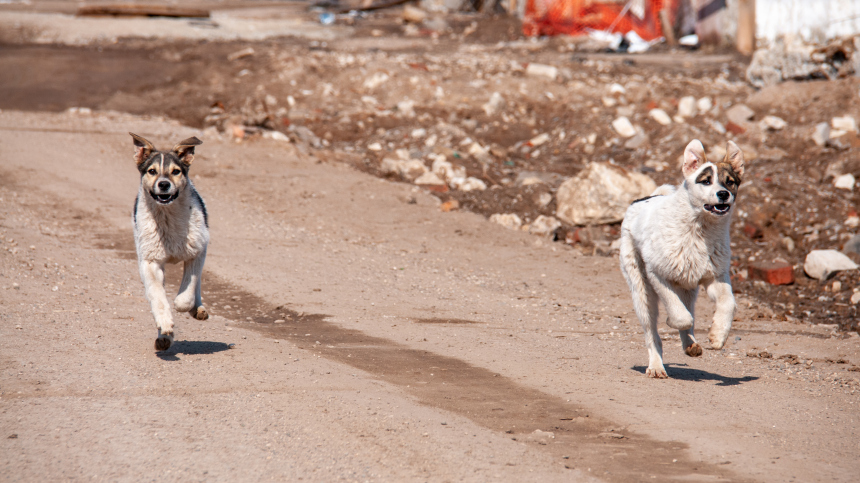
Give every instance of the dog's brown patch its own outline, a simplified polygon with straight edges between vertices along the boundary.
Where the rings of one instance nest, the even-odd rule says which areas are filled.
[[[726,162],[721,162],[716,164],[719,183],[732,193],[733,197],[736,197],[738,188],[741,182],[741,178],[732,166],[732,165]]]

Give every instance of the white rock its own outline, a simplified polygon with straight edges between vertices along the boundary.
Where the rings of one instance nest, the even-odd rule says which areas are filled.
[[[386,82],[389,78],[388,74],[381,72],[377,72],[370,77],[365,80],[363,84],[364,88],[371,90],[375,89]]]
[[[612,121],[612,126],[617,133],[622,136],[626,138],[632,137],[636,134],[636,130],[630,121],[627,117],[622,116]]]
[[[263,135],[264,138],[272,139],[277,141],[286,142],[290,142],[290,138],[282,132],[278,131],[265,131]]]
[[[849,257],[836,250],[813,250],[807,256],[804,263],[804,270],[807,275],[818,280],[825,280],[835,273],[840,271],[857,269],[858,265],[852,261]]]
[[[622,221],[625,211],[632,201],[650,195],[656,188],[655,182],[644,174],[626,171],[622,168],[604,163],[591,163],[574,177],[567,180],[559,187],[556,197],[558,207],[555,215],[561,220],[574,225],[584,225],[614,223]]]
[[[367,147],[368,150],[373,151],[378,151],[382,150],[382,147],[380,143],[376,142],[369,144]]]
[[[453,178],[450,182],[451,187],[463,191],[482,191],[487,188],[486,184],[481,180],[477,178],[471,177],[464,178],[460,177],[456,177],[458,178]]]
[[[755,112],[747,106],[743,104],[736,104],[730,108],[726,111],[726,115],[729,120],[735,124],[741,125],[750,119],[755,115]]]
[[[777,130],[781,130],[787,126],[787,122],[784,120],[776,116],[769,115],[764,117],[761,122],[761,126],[766,129]]]
[[[680,99],[677,112],[678,116],[685,118],[689,118],[693,117],[697,114],[696,99],[691,96],[686,96]]]
[[[402,17],[406,22],[419,23],[423,21],[428,17],[428,13],[421,9],[407,4],[404,7],[402,13]]]
[[[269,94],[267,94],[264,99],[265,104],[270,107],[275,107],[278,103],[277,98]]]
[[[617,105],[618,101],[613,97],[608,96],[604,96],[601,100],[604,106],[607,107],[613,107]]]
[[[831,119],[831,125],[834,130],[838,130],[850,132],[858,132],[857,124],[855,118],[851,116],[844,116],[842,117],[835,117]]]
[[[427,133],[426,129],[422,128],[416,128],[411,131],[411,137],[415,139],[419,139],[425,137]]]
[[[555,218],[550,216],[540,215],[529,225],[529,233],[540,236],[549,237],[553,235],[556,229],[560,227],[563,224]]]
[[[512,213],[502,214],[497,213],[490,216],[489,219],[492,222],[503,226],[509,229],[515,230],[519,230],[522,225],[522,221],[518,215]]]
[[[417,160],[406,160],[391,158],[385,158],[380,165],[380,170],[385,174],[397,174],[404,180],[412,182],[427,172],[427,169],[421,161]]]
[[[533,76],[545,77],[555,81],[558,75],[558,68],[554,66],[542,64],[534,63],[530,63],[526,69],[526,74]]]
[[[533,147],[539,146],[545,143],[550,140],[550,135],[546,133],[542,133],[537,136],[533,138],[529,141],[529,145]]]
[[[826,123],[820,123],[815,126],[814,131],[812,135],[812,139],[816,145],[820,146],[824,146],[830,138],[830,126]]]
[[[833,183],[835,188],[840,189],[849,190],[853,190],[855,185],[856,181],[855,177],[850,173],[848,174],[844,174],[835,178]]]
[[[856,304],[860,303],[860,292],[856,292],[851,296],[850,301],[852,304]]]
[[[713,106],[712,101],[710,97],[704,97],[699,99],[696,103],[697,108],[700,113],[705,113],[711,110]]]
[[[505,105],[505,101],[499,92],[494,92],[491,96],[488,102],[482,106],[485,112],[488,116],[492,116],[497,114],[503,110]]]
[[[407,99],[397,103],[396,107],[398,112],[402,117],[411,118],[415,116],[414,108],[415,102],[411,100]]]
[[[442,186],[446,185],[446,182],[433,172],[427,172],[424,173],[414,180],[415,185],[427,185]]]
[[[663,110],[658,108],[656,108],[649,111],[649,116],[658,123],[662,125],[668,125],[672,123],[671,117]]]
[[[449,182],[456,178],[461,178],[465,179],[466,175],[466,171],[464,167],[459,166],[455,166],[451,163],[447,161],[444,155],[441,154],[433,156],[433,162],[431,168],[432,172],[441,178]]]
[[[617,83],[613,83],[609,85],[609,90],[611,94],[624,94],[626,93],[626,89],[624,87]]]
[[[546,445],[556,438],[553,432],[545,432],[540,430],[536,430],[530,434],[526,436],[525,440],[528,441],[535,442],[542,445]]]

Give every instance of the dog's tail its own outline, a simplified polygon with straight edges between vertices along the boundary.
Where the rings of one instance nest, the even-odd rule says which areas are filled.
[[[665,196],[673,194],[677,188],[674,185],[665,184],[658,187],[650,196]]]

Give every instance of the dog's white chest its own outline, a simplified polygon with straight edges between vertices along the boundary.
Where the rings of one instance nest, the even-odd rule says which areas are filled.
[[[168,263],[175,263],[192,259],[199,255],[206,247],[208,240],[208,233],[201,213],[188,206],[178,206],[172,210],[153,210],[141,202],[136,215],[135,226],[135,237],[139,258]]]

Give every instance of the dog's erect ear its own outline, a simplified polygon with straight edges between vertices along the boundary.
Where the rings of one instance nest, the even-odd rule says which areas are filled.
[[[682,170],[685,177],[690,175],[706,162],[704,148],[700,140],[695,139],[688,144],[685,149],[683,166]]]
[[[129,133],[133,138],[135,149],[134,157],[136,164],[140,165],[142,163],[147,160],[155,149],[152,143],[142,137],[130,132]]]
[[[738,176],[742,178],[744,173],[744,155],[742,150],[732,141],[728,141],[726,148],[725,162],[729,164]]]
[[[187,166],[190,166],[193,160],[194,150],[195,146],[202,144],[202,141],[195,137],[191,137],[180,142],[173,149],[173,151],[177,156],[181,162]]]

